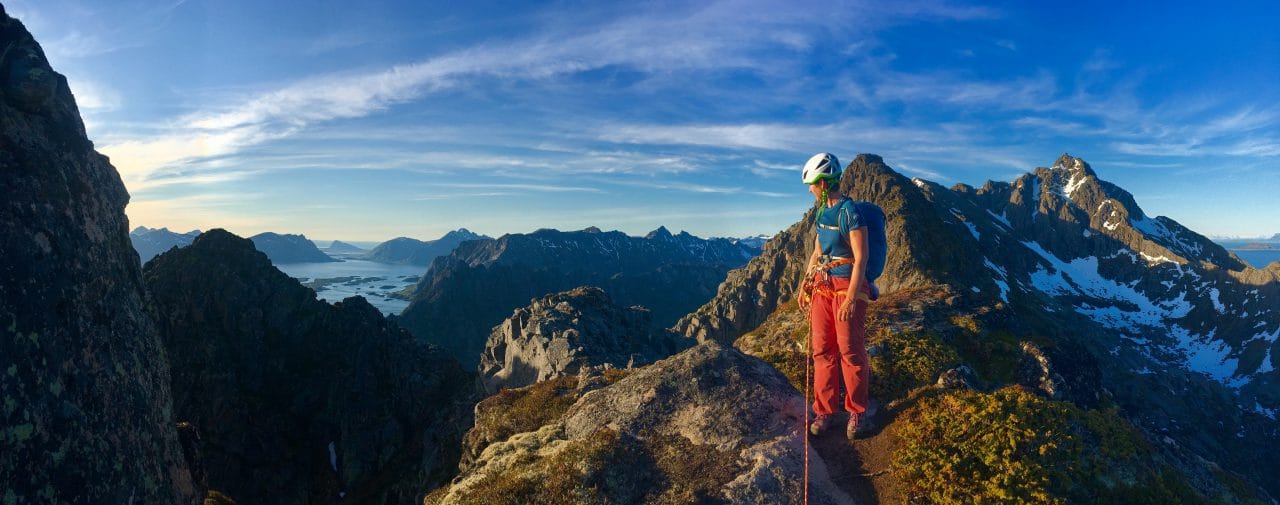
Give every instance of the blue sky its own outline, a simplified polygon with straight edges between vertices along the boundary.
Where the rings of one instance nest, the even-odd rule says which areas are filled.
[[[400,235],[431,239],[460,226],[491,235],[542,228],[578,229],[593,225],[639,235],[660,225],[704,236],[771,234],[795,222],[811,203],[797,171],[814,152],[831,151],[846,163],[859,152],[878,153],[899,172],[947,184],[1008,181],[1067,152],[1088,160],[1101,177],[1130,190],[1149,215],[1166,215],[1206,235],[1259,236],[1280,232],[1280,38],[1275,29],[1277,2],[1065,3],[857,2],[386,2],[126,1],[10,0],[4,6],[36,35],[57,70],[67,75],[94,143],[118,168],[133,198],[127,210],[132,224],[179,229],[223,227],[245,236],[264,231],[303,233],[321,239],[380,240]]]

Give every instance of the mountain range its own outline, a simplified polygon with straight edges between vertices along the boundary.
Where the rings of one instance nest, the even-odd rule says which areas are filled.
[[[447,349],[468,368],[478,363],[491,329],[518,308],[535,298],[585,285],[601,287],[622,306],[641,305],[651,311],[654,327],[665,327],[710,298],[728,271],[753,257],[750,250],[724,239],[702,239],[683,232],[673,235],[663,226],[642,237],[632,237],[618,231],[604,232],[594,227],[572,232],[544,229],[528,234],[508,234],[497,239],[462,242],[450,255],[436,258],[414,291],[410,303],[397,320],[419,338]]]
[[[360,257],[360,259],[385,263],[404,264],[427,266],[437,257],[447,255],[461,243],[470,240],[476,240],[489,239],[490,237],[474,233],[464,228],[448,232],[437,240],[425,241],[404,237],[395,238],[381,243]]]
[[[176,233],[164,228],[153,229],[142,226],[138,226],[129,233],[130,240],[139,257],[142,264],[146,263],[155,256],[172,248],[187,246],[200,234],[200,230],[194,230],[184,233]]]

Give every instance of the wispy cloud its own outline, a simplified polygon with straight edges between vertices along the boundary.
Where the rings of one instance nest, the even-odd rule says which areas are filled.
[[[554,193],[571,192],[604,193],[603,189],[592,187],[549,185],[528,184],[480,183],[455,183],[444,182],[440,183],[432,183],[432,186],[461,188],[500,189],[529,192],[550,192]]]
[[[885,6],[838,2],[812,2],[803,9],[787,9],[754,2],[725,1],[675,9],[617,20],[597,27],[568,27],[572,32],[552,31],[509,43],[487,43],[374,72],[319,75],[233,99],[220,106],[198,111],[173,121],[162,135],[125,139],[103,147],[133,180],[145,180],[153,173],[200,158],[230,154],[264,142],[281,139],[323,122],[369,116],[430,94],[486,78],[533,82],[617,65],[632,68],[656,78],[674,78],[673,74],[692,70],[747,69],[762,74],[786,75],[796,70],[794,56],[829,35],[826,22],[834,13],[887,23],[918,17],[961,20],[989,18],[999,14],[989,9],[929,1],[897,3]],[[745,131],[728,145],[760,144],[759,137]],[[321,44],[324,48],[349,46],[354,39],[339,37]]]

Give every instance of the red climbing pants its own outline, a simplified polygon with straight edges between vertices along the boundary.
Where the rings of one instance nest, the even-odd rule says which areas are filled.
[[[835,412],[840,389],[839,381],[842,377],[845,390],[844,407],[848,412],[861,414],[867,410],[870,371],[868,357],[865,345],[865,321],[867,302],[863,299],[856,300],[851,318],[844,321],[837,320],[838,310],[845,297],[849,283],[849,278],[832,278],[836,295],[815,293],[810,308],[812,355],[815,369],[814,384],[815,401],[813,407],[817,415],[828,415]],[[864,284],[862,291],[867,292],[868,288]]]

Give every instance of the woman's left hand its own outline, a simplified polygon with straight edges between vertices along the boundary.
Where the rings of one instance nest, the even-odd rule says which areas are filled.
[[[851,320],[853,315],[854,301],[853,297],[845,296],[837,312],[837,319],[840,321],[846,321]]]

